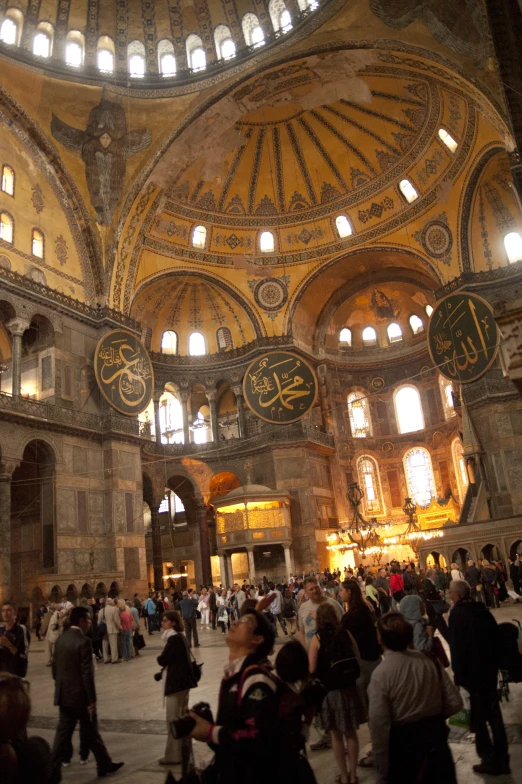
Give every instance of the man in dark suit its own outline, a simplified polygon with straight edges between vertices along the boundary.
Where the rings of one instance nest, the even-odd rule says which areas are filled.
[[[72,609],[70,615],[71,627],[57,639],[52,664],[52,672],[55,683],[55,697],[54,704],[60,707],[59,723],[56,732],[52,753],[52,784],[56,784],[61,781],[61,763],[70,758],[71,740],[76,725],[79,720],[82,738],[93,753],[97,763],[98,776],[106,776],[119,770],[124,763],[113,763],[98,731],[97,722],[92,643],[86,635],[91,623],[87,608],[79,606]]]

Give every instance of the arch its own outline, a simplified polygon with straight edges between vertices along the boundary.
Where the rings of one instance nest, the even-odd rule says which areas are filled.
[[[177,396],[166,390],[159,400],[160,406],[159,410],[161,438],[162,443],[184,443],[183,414],[181,404]]]
[[[17,8],[7,8],[4,19],[0,28],[0,40],[5,44],[19,46],[20,44],[24,20],[24,16],[21,10]]]
[[[378,463],[374,458],[368,455],[363,455],[357,459],[357,469],[359,484],[364,493],[363,500],[363,508],[366,516],[372,517],[384,514],[385,510],[383,500]]]
[[[402,334],[402,330],[400,326],[397,322],[393,322],[387,326],[387,331],[388,339],[390,343],[398,342],[402,341],[403,337]]]
[[[454,551],[451,556],[451,563],[456,563],[459,569],[464,573],[467,568],[467,564],[468,560],[472,560],[471,554],[468,549],[461,546]]]
[[[408,494],[417,506],[424,508],[428,507],[436,494],[434,477],[432,468],[431,457],[427,449],[420,447],[416,447],[407,451],[404,457],[404,467],[408,490]]]
[[[194,356],[201,356],[207,354],[205,339],[202,333],[198,332],[192,332],[189,337],[189,355]]]
[[[145,75],[146,65],[145,54],[145,46],[140,40],[134,40],[127,45],[127,53],[128,73],[133,78],[143,78]]]
[[[178,346],[178,337],[176,332],[172,330],[167,330],[163,332],[161,343],[161,352],[165,354],[177,354]]]
[[[112,581],[109,589],[108,596],[111,598],[117,598],[119,595],[120,590],[119,583],[116,581]]]
[[[465,188],[460,202],[462,206],[461,210],[460,225],[460,247],[462,262],[462,272],[470,272],[472,268],[471,259],[472,258],[471,251],[472,246],[471,237],[471,229],[472,225],[471,216],[474,205],[477,192],[477,187],[483,172],[487,165],[494,156],[501,152],[505,152],[505,148],[495,143],[490,149],[486,150],[476,165],[471,174]]]
[[[447,564],[445,556],[441,553],[437,551],[432,551],[427,555],[426,560],[426,566],[431,568],[435,564],[439,565],[442,568],[446,568]]]
[[[270,0],[269,7],[269,13],[274,31],[277,32],[281,30],[286,31],[283,27],[283,21],[282,16],[285,11],[289,12],[283,0]],[[286,22],[286,16],[284,21]],[[290,21],[290,27],[291,25],[291,19]],[[287,27],[286,23],[285,27]]]
[[[10,244],[14,244],[14,220],[11,214],[6,211],[0,211],[0,239]]]
[[[339,338],[339,342],[344,343],[348,346],[352,347],[352,332],[349,328],[345,327],[340,331]]]
[[[54,35],[54,27],[48,22],[40,22],[37,27],[33,39],[32,51],[34,55],[45,58],[49,58],[52,54]]]
[[[175,76],[177,68],[173,43],[168,39],[163,39],[158,42],[157,50],[158,60],[158,71],[165,77]]]
[[[15,172],[13,168],[7,164],[2,165],[1,187],[1,191],[7,194],[7,195],[14,196],[15,188]]]
[[[265,38],[263,29],[260,24],[257,16],[252,13],[248,13],[243,16],[242,23],[243,36],[247,45],[255,48],[261,46],[265,43]]]
[[[65,58],[66,64],[75,67],[79,67],[84,63],[85,41],[84,36],[82,32],[78,30],[70,30],[67,35],[65,50]]]
[[[216,52],[218,60],[222,59],[227,60],[235,56],[236,52],[236,47],[229,28],[225,24],[220,24],[215,28],[214,35],[214,40]]]
[[[377,334],[375,328],[368,326],[363,329],[362,334],[363,345],[368,346],[377,346]]]
[[[107,595],[107,589],[105,583],[101,582],[99,582],[96,586],[95,592],[94,593],[94,597],[97,598],[105,598]]]
[[[90,599],[94,598],[94,591],[92,585],[88,583],[85,583],[82,587],[80,593],[80,599]]]
[[[78,588],[74,583],[70,583],[68,587],[65,596],[68,601],[76,605],[78,600]]]
[[[509,552],[509,557],[511,561],[514,561],[517,554],[522,555],[522,539],[518,539],[510,545]]]
[[[192,243],[193,247],[201,249],[205,249],[207,235],[207,231],[206,227],[202,225],[198,225],[193,229],[192,236]]]
[[[115,47],[113,39],[109,36],[103,35],[98,38],[97,45],[97,54],[96,56],[97,66],[100,71],[104,73],[114,73],[115,53]]]
[[[216,337],[218,348],[218,352],[223,352],[233,348],[233,344],[231,332],[228,327],[219,327],[216,333]]]
[[[206,68],[206,55],[202,40],[197,34],[190,34],[186,40],[187,63],[192,71],[199,71]]]
[[[352,437],[357,438],[372,437],[372,425],[368,401],[367,392],[355,391],[349,394],[347,399],[348,411],[351,429]]]
[[[399,387],[394,391],[393,396],[394,405],[398,429],[401,434],[423,430],[425,426],[420,394],[417,388],[412,385],[404,385]]]
[[[498,544],[490,542],[482,546],[479,557],[480,559],[487,560],[490,564],[494,561],[499,561],[503,560],[502,547]]]
[[[241,481],[235,473],[228,471],[223,471],[213,476],[210,482],[209,488],[210,496],[214,499],[219,498],[225,495],[241,486]]]
[[[420,317],[415,314],[411,314],[409,318],[409,322],[412,332],[414,336],[419,334],[424,331],[424,324]]]
[[[31,235],[31,251],[32,255],[43,260],[45,257],[45,238],[44,234],[41,230],[37,228],[33,228]]]
[[[52,603],[59,603],[64,595],[60,585],[55,584],[52,588],[49,594],[49,601]]]

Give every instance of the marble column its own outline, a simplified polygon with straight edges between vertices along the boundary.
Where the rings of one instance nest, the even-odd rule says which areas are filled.
[[[11,475],[7,474],[0,474],[0,540],[1,544],[0,551],[0,603],[11,599],[11,509]]]
[[[208,586],[212,585],[212,578],[210,556],[210,549],[209,534],[207,516],[207,510],[204,503],[196,503],[196,513],[200,535],[200,551],[202,570],[202,580],[203,584]]]
[[[160,503],[155,503],[150,507],[151,515],[152,545],[152,554],[154,577],[154,590],[162,590],[164,586],[163,581],[163,565],[162,544],[159,513]]]
[[[238,422],[239,438],[246,438],[246,426],[244,404],[244,399],[241,387],[237,388],[234,388],[234,392],[236,399],[238,418]]]
[[[157,444],[162,444],[161,437],[160,410],[160,402],[159,398],[154,398],[153,403],[154,408],[155,430],[155,439]]]
[[[27,320],[19,318],[15,318],[6,324],[12,336],[12,395],[18,397],[21,395],[21,370],[22,348],[22,337],[25,331],[29,328],[30,324]]]
[[[291,547],[287,544],[283,545],[284,549],[284,554],[286,574],[287,580],[291,576],[289,575],[294,573],[293,559],[292,556]]]
[[[253,546],[247,547],[248,567],[249,580],[251,584],[254,584],[255,578],[255,570],[254,557]]]
[[[226,555],[221,553],[219,556],[220,567],[220,571],[221,585],[226,588],[228,581],[227,576]]]
[[[188,403],[188,392],[179,392],[179,398],[181,406],[182,414],[184,444],[190,444],[190,437],[189,420],[187,403]]]
[[[210,414],[210,420],[212,436],[212,440],[216,445],[219,441],[219,431],[217,411],[217,406],[216,397],[217,393],[215,390],[207,391],[207,398],[209,402]]]

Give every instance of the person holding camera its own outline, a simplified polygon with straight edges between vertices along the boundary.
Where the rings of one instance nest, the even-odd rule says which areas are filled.
[[[163,614],[162,622],[163,630],[162,639],[165,643],[165,648],[157,659],[158,663],[164,670],[154,676],[159,681],[165,673],[165,684],[164,689],[166,708],[167,730],[167,740],[164,757],[158,761],[163,765],[171,765],[182,764],[182,740],[174,737],[170,728],[171,722],[179,719],[188,713],[188,706],[189,690],[197,685],[194,677],[188,644],[183,633],[184,625],[180,614],[176,611],[168,611]]]

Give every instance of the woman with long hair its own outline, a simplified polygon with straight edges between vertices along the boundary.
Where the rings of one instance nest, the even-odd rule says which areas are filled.
[[[347,605],[348,609],[341,621],[341,625],[355,638],[360,655],[360,676],[358,680],[360,695],[366,710],[368,710],[368,700],[367,693],[372,673],[381,661],[381,647],[378,642],[375,626],[375,616],[371,606],[365,598],[356,579],[352,578],[342,582],[340,592],[341,600]]]
[[[27,738],[26,730],[31,707],[27,684],[22,678],[8,672],[0,672],[0,777],[3,784],[31,784],[36,781],[40,784],[47,784],[51,779],[50,747],[46,741],[38,737]]]
[[[183,621],[180,614],[176,611],[168,611],[163,614],[162,622],[163,630],[162,639],[165,644],[163,651],[157,659],[158,664],[163,668],[167,726],[167,740],[164,757],[159,760],[160,764],[171,765],[182,763],[182,741],[174,738],[170,729],[171,722],[187,714],[188,710],[189,690],[197,685],[193,675],[192,665],[187,641],[183,633],[184,629]]]
[[[118,602],[118,606],[120,613],[120,621],[122,632],[122,658],[124,662],[130,661],[132,653],[132,635],[135,625],[134,619],[127,606],[125,600],[121,599]]]

